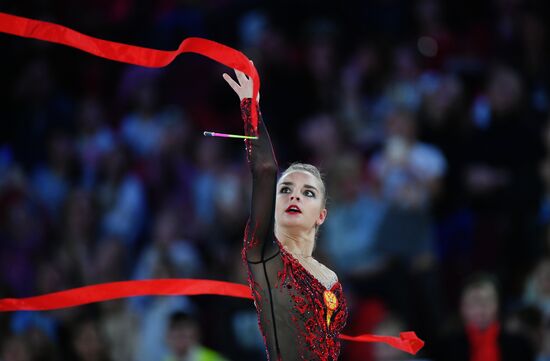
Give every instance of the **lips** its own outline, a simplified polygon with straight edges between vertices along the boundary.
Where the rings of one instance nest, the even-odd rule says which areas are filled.
[[[294,214],[298,213],[302,213],[300,208],[298,206],[294,205],[290,205],[285,211],[286,213],[290,213]]]

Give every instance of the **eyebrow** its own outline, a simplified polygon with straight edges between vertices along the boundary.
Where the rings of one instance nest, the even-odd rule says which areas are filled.
[[[304,188],[312,189],[316,191],[317,191],[319,190],[315,187],[311,185],[306,184],[305,183]],[[282,182],[279,184],[284,185],[294,185],[294,183],[292,182]]]

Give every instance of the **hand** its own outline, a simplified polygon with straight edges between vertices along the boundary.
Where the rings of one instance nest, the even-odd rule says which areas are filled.
[[[235,73],[238,81],[238,83],[235,81],[226,73],[223,74],[223,77],[239,97],[241,101],[246,98],[252,98],[253,94],[253,81],[242,72],[235,69]],[[256,100],[259,102],[259,93]]]

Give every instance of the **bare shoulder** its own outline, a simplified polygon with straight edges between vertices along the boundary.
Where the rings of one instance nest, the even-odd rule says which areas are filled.
[[[322,271],[324,273],[328,276],[334,279],[334,280],[338,280],[338,276],[337,275],[333,270],[327,267],[327,266],[320,262],[315,259]]]
[[[335,280],[338,280],[338,277],[336,273],[332,270],[325,266],[328,271]]]

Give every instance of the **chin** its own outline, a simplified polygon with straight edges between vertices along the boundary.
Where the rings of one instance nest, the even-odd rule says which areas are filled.
[[[282,230],[289,231],[304,231],[309,229],[312,228],[308,225],[302,220],[285,220],[277,223],[278,227]]]
[[[302,222],[292,221],[285,221],[283,222],[279,222],[278,224],[281,229],[290,229],[301,228],[305,228],[305,226]]]

